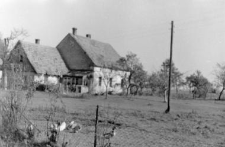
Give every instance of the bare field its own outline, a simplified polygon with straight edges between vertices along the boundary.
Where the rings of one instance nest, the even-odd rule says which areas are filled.
[[[65,136],[65,140],[69,142],[69,147],[92,147],[94,140],[94,122],[96,105],[100,106],[99,111],[100,121],[104,122],[105,118],[108,120],[112,120],[118,125],[117,134],[111,141],[113,147],[171,147],[225,147],[225,101],[205,100],[200,99],[196,100],[187,100],[171,99],[171,112],[165,115],[164,111],[168,105],[162,102],[164,98],[147,96],[139,97],[109,96],[107,100],[101,96],[88,96],[81,98],[58,98],[54,103],[57,109],[53,118],[55,120],[66,121],[68,122],[72,120],[80,123],[84,126],[81,131],[75,134],[61,132],[60,139],[61,142]],[[52,103],[50,100],[54,96],[47,93],[36,92],[34,97],[29,105],[29,108],[27,113],[29,117],[37,126],[42,132],[37,139],[42,140],[46,138],[45,129],[46,131],[46,121],[45,116],[47,116],[49,109]],[[99,125],[105,125],[103,124],[99,123]],[[111,126],[108,127],[110,131]]]

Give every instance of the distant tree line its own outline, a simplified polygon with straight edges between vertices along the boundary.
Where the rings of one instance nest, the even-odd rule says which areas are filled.
[[[131,94],[137,95],[141,95],[145,92],[146,94],[153,95],[164,96],[165,92],[168,88],[169,68],[170,66],[169,59],[165,59],[162,63],[159,70],[151,73],[150,74],[145,71],[142,64],[136,54],[129,52],[126,56],[125,58],[121,58],[118,62],[123,68],[130,72],[130,74],[128,77],[124,77],[124,90],[126,95]],[[180,87],[185,87],[189,88],[189,92],[192,94],[193,98],[206,98],[208,92],[212,92],[213,87],[206,77],[205,78],[199,70],[188,76],[184,77],[184,73],[180,72],[178,68],[175,66],[174,62],[172,62],[171,69],[171,83],[172,87],[177,94],[179,92]],[[225,64],[222,69],[222,66],[218,66],[219,70],[224,70],[222,73],[224,73],[219,75],[218,76],[219,72],[217,72],[218,78],[220,82],[223,86],[223,90],[220,92],[222,93],[225,88],[225,68]]]

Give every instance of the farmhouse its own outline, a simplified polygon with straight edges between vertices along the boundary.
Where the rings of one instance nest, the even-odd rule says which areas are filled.
[[[77,35],[77,29],[72,27],[72,33],[67,34],[62,41],[58,44],[56,48],[57,48],[69,71],[68,74],[63,76],[63,81],[64,89],[68,92],[74,91],[78,93],[87,93],[85,92],[94,93],[101,93],[105,92],[106,88],[110,91],[117,93],[122,91],[122,87],[121,83],[123,82],[122,78],[129,74],[127,71],[119,70],[121,69],[117,63],[117,61],[121,58],[117,52],[113,48],[110,44],[105,43],[101,42],[91,39],[91,35],[88,34],[84,37]]]
[[[63,93],[89,93],[96,94],[103,93],[107,90],[111,92],[117,93],[122,92],[123,86],[123,79],[129,75],[129,72],[122,70],[117,61],[121,58],[117,52],[113,48],[110,44],[105,43],[101,42],[91,39],[91,35],[89,34],[85,37],[80,36],[76,34],[77,29],[73,28],[71,33],[67,34],[62,41],[58,44],[56,48],[42,45],[40,45],[40,40],[36,39],[35,43],[31,43],[19,40],[11,52],[9,58],[9,64],[11,69],[20,68],[23,72],[23,78],[25,83],[29,80],[35,81],[39,83],[47,85],[60,83]],[[8,83],[12,83],[10,81],[11,75],[10,77],[8,73]]]
[[[60,75],[67,74],[68,70],[65,64],[56,48],[42,45],[40,45],[40,40],[36,38],[35,43],[31,43],[23,41],[18,41],[11,52],[10,53],[8,63],[11,68],[11,69],[16,70],[17,68],[17,71],[22,70],[23,76],[24,81],[25,83],[31,80],[34,81],[38,82],[42,84],[47,84],[50,82],[57,83],[59,80]],[[8,87],[9,88],[11,87],[10,83],[13,83],[9,81],[12,80],[12,76],[8,71],[7,75]]]

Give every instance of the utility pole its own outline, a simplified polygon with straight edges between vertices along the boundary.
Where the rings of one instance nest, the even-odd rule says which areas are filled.
[[[171,74],[172,68],[171,70],[172,66],[172,54],[173,40],[173,29],[174,25],[172,20],[171,22],[171,35],[170,50],[170,58],[169,71],[169,75],[168,90],[168,103],[167,101],[168,106],[166,110],[165,109],[165,113],[169,113],[170,111],[170,98],[171,84]]]
[[[95,130],[94,143],[94,147],[97,147],[97,143],[98,131],[97,133],[98,127],[97,129],[98,125],[98,118],[99,106],[97,105],[96,111],[96,115],[95,126]]]

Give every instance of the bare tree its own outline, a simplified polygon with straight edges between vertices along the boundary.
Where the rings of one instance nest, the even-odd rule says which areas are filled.
[[[115,76],[115,71],[113,70],[113,66],[109,67],[111,68],[106,68],[106,66],[105,66],[101,69],[102,75],[102,80],[104,84],[106,89],[105,92],[105,99],[109,98],[108,97],[108,91],[110,84],[112,84],[114,76]]]
[[[221,64],[217,63],[216,70],[214,71],[215,75],[216,83],[218,87],[222,87],[222,91],[221,89],[218,99],[219,100],[221,100],[221,95],[222,97],[223,92],[225,89],[225,64]]]
[[[23,82],[23,71],[21,66],[16,66],[19,64],[12,64],[11,73],[11,79],[12,77],[11,84],[13,85],[11,89],[7,92],[7,96],[3,99],[0,100],[0,106],[1,110],[0,114],[2,119],[1,118],[3,128],[4,128],[2,137],[3,136],[4,136],[3,141],[7,147],[8,146],[14,142],[14,143],[19,142],[28,139],[32,144],[34,140],[34,130],[32,129],[28,131],[26,128],[22,129],[21,123],[23,123],[31,125],[37,129],[35,125],[29,120],[26,113],[31,99],[32,98],[36,88],[36,84],[34,82],[30,81],[26,83]],[[22,88],[25,86],[30,87],[24,92],[22,92]]]
[[[2,71],[3,69],[2,78],[2,84],[5,90],[6,88],[7,90],[7,80],[6,76],[7,72],[6,74],[7,63],[7,59],[10,52],[13,48],[15,44],[18,40],[22,40],[26,37],[28,37],[28,32],[26,30],[22,29],[13,29],[11,32],[9,37],[3,39],[5,40],[0,39],[2,43],[4,42],[4,44],[5,45],[0,46],[0,49],[2,61],[3,62],[2,65]]]

